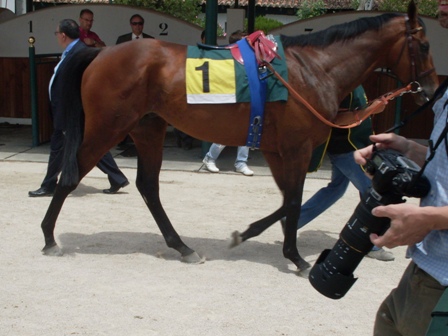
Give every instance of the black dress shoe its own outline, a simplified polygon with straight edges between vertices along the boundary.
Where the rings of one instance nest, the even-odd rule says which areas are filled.
[[[105,189],[104,188],[103,193],[108,194],[113,194],[117,193],[120,189],[125,187],[129,185],[129,181],[126,181],[120,185],[115,186],[111,186],[109,189]]]
[[[29,191],[28,193],[29,197],[38,197],[49,196],[53,196],[54,192],[53,190],[49,190],[43,187],[40,188],[34,191]]]

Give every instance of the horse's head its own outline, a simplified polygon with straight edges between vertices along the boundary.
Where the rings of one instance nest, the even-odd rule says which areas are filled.
[[[416,103],[421,105],[430,98],[432,97],[438,85],[438,78],[436,74],[428,41],[425,34],[425,28],[422,21],[418,18],[416,5],[413,0],[409,3],[407,16],[405,19],[405,36],[397,42],[395,46],[391,49],[390,60],[395,65],[390,68],[404,84],[411,83],[412,89],[416,92],[421,92],[415,98]]]

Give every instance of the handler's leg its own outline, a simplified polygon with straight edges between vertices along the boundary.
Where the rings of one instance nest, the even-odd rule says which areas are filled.
[[[431,313],[441,296],[445,288],[433,278],[421,269],[413,262],[411,262],[404,273],[397,288],[395,288],[383,302],[377,312],[374,329],[374,336],[421,336],[425,334],[431,319]]]

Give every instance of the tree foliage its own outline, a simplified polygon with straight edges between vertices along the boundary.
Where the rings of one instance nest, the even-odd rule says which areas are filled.
[[[325,4],[323,0],[315,0],[317,1],[309,0],[304,0],[301,7],[297,12],[297,16],[299,20],[306,19],[319,16],[325,14],[326,12]]]
[[[114,0],[114,4],[120,4],[141,7],[158,11],[168,14],[191,23],[201,25],[201,21],[198,17],[201,12],[201,0]]]
[[[323,0],[306,0],[302,2],[302,7],[297,12],[298,20],[315,17],[327,13],[327,9]],[[378,0],[374,8],[380,11],[389,12],[407,12],[409,1],[399,0]],[[414,0],[417,6],[419,14],[434,17],[436,17],[437,13],[438,5],[436,0]],[[358,9],[361,2],[360,0],[352,0],[350,5],[351,9],[356,10]]]
[[[261,30],[266,34],[269,34],[270,31],[276,28],[283,26],[283,23],[277,20],[268,18],[264,16],[258,16],[255,18],[254,27],[254,31]],[[248,29],[248,21],[246,18],[244,23],[246,32]]]
[[[407,8],[410,1],[396,0],[382,0],[378,2],[378,10],[382,11],[391,12],[407,12]],[[419,15],[425,15],[429,16],[436,17],[437,10],[438,8],[438,4],[436,0],[414,0],[418,9]]]

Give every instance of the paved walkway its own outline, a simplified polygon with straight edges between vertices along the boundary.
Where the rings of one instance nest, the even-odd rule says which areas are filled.
[[[44,144],[36,147],[32,147],[32,133],[31,126],[27,125],[20,125],[0,124],[0,161],[14,161],[35,162],[48,163],[49,143]],[[184,150],[177,147],[174,133],[168,130],[164,147],[164,159],[162,165],[162,170],[194,171],[199,172],[207,172],[202,165],[202,147],[200,141],[195,141],[192,150]],[[235,174],[233,165],[236,157],[236,147],[226,147],[221,154],[217,162],[217,165],[223,173]],[[256,175],[271,175],[269,168],[260,151],[256,150],[250,152],[248,164]],[[120,168],[137,168],[137,161],[136,157],[127,157],[122,155],[123,151],[113,148],[111,152]],[[308,178],[330,179],[330,166],[328,162],[324,162],[323,168],[319,172],[308,175]]]

